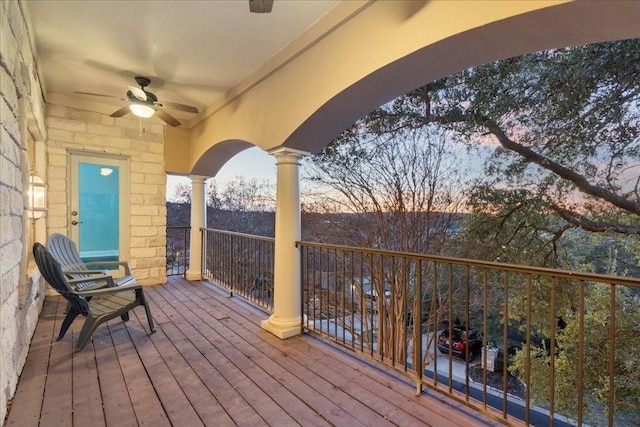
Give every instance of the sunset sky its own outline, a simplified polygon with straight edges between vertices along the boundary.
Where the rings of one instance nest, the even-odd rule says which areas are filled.
[[[275,158],[257,147],[242,151],[225,164],[215,178],[218,184],[224,185],[238,176],[250,179],[255,178],[261,181],[265,179],[275,184],[276,174]],[[172,175],[168,175],[167,180],[167,197],[171,197],[174,192],[175,186],[179,183],[186,183],[190,184],[190,179],[187,177]]]

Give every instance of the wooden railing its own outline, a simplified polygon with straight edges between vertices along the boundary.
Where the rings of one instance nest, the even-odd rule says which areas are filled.
[[[625,343],[619,337],[640,333],[639,326],[628,318],[633,309],[637,320],[640,279],[532,267],[304,242],[298,242],[301,254],[301,272],[303,328],[386,365],[413,379],[419,394],[426,386],[509,425],[517,418],[534,425],[594,424],[622,425],[617,411],[629,397],[619,385],[639,367],[627,366]],[[520,398],[514,397],[508,381],[524,384]],[[496,387],[489,387],[489,379],[501,378]],[[461,340],[451,345],[448,338],[452,336]]]
[[[273,279],[274,257],[274,239],[246,234],[210,229],[203,229],[203,240],[202,273],[203,277],[225,287],[231,292],[239,295],[256,304],[269,312],[273,310]]]

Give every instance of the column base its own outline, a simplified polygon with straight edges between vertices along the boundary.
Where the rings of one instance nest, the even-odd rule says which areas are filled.
[[[300,318],[288,319],[281,319],[277,318],[273,315],[261,322],[261,327],[272,334],[281,339],[285,339],[302,334],[301,320]]]
[[[196,271],[188,270],[185,274],[185,279],[189,281],[198,281],[202,280],[202,274],[200,271]]]

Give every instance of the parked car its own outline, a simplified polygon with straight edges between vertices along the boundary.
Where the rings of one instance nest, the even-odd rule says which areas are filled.
[[[464,326],[454,326],[451,330],[452,335],[450,340],[449,335],[450,331],[449,328],[444,329],[438,336],[437,345],[440,352],[444,354],[449,354],[450,350],[454,356],[464,359],[466,358],[467,351],[466,346],[468,341],[469,349],[469,357],[468,361],[472,361],[477,356],[481,354],[482,348],[482,340],[479,333],[471,329],[468,329]]]

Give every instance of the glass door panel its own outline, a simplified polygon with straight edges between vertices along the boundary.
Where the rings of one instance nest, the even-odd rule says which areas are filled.
[[[95,157],[80,155],[72,155],[72,165],[71,182],[72,194],[70,220],[71,237],[77,244],[81,259],[86,262],[127,260],[126,252],[126,226],[128,215],[127,209],[125,184],[127,173],[127,162],[122,159],[115,159],[104,157]]]

